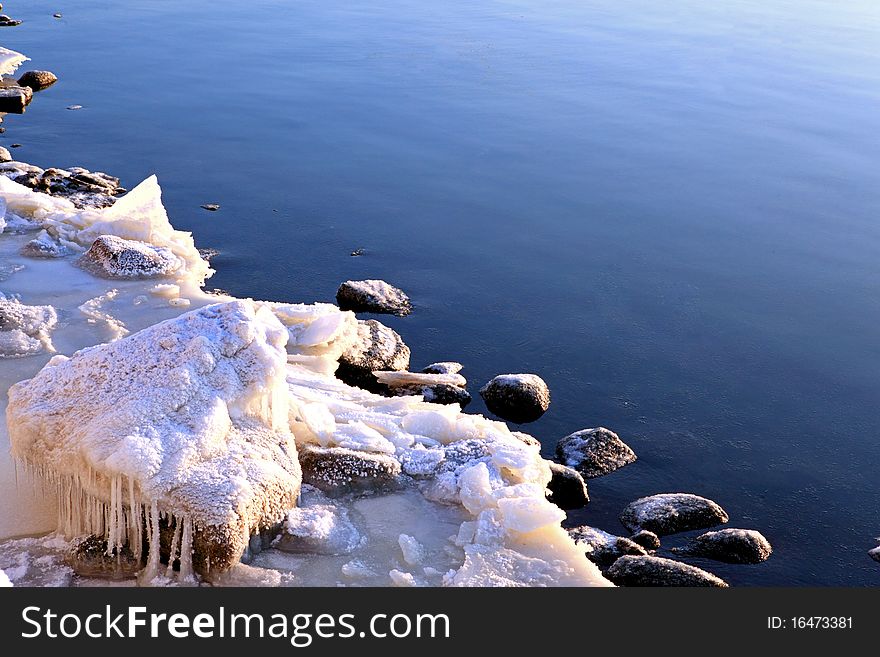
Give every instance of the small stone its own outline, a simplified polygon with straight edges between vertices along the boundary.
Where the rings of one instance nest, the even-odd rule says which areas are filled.
[[[706,498],[686,493],[666,493],[641,498],[629,504],[621,514],[620,521],[629,530],[634,532],[644,528],[661,536],[689,530],[703,529],[726,523],[729,519],[728,515],[718,504]]]
[[[672,560],[653,556],[639,556],[625,555],[616,560],[605,573],[606,577],[619,586],[662,586],[711,587],[724,588],[728,586],[726,582],[714,575],[697,567]]]
[[[449,361],[444,361],[430,364],[421,370],[423,373],[430,374],[458,374],[463,369],[463,365],[461,363]]]
[[[660,538],[653,532],[646,530],[641,530],[631,536],[630,540],[640,545],[647,550],[651,551],[659,549],[661,545]]]
[[[34,71],[26,71],[18,80],[18,84],[23,87],[28,87],[35,91],[40,91],[54,84],[58,79],[56,75],[48,71],[40,70]]]
[[[60,13],[54,13],[53,16],[55,18],[62,18],[62,14]]]
[[[772,548],[768,540],[759,531],[729,528],[717,531],[707,532],[693,539],[684,548],[673,548],[673,552],[680,554],[711,559],[727,563],[746,564],[756,564],[767,560],[772,553]]]
[[[646,552],[643,547],[626,538],[613,535],[600,529],[584,525],[567,530],[576,545],[584,549],[587,557],[603,570],[618,560],[621,556],[628,555],[645,556]]]
[[[365,254],[365,250],[362,248],[358,248],[354,250],[349,254],[353,257],[357,257],[362,256]]]
[[[348,280],[342,283],[337,292],[336,299],[341,309],[359,312],[368,312],[392,314],[399,316],[405,316],[411,313],[412,305],[408,296],[400,289],[384,281],[372,279],[357,281]]]
[[[556,448],[557,455],[561,462],[576,469],[587,478],[592,478],[606,475],[637,460],[634,451],[620,439],[617,434],[603,427],[599,427],[575,432],[560,440]]]
[[[214,212],[219,210],[220,209],[220,205],[215,203],[208,203],[206,204],[200,205],[203,209]]]
[[[545,382],[538,376],[534,374],[503,374],[495,377],[480,390],[480,395],[484,400],[489,411],[500,418],[519,424],[535,421],[543,415],[550,406],[550,392]]]
[[[17,19],[14,19],[6,15],[0,14],[0,27],[5,26],[15,26],[19,25],[23,22]]]
[[[71,105],[66,107],[67,110],[78,110],[83,109],[83,106],[81,105]]]
[[[589,501],[588,489],[582,475],[572,468],[553,462],[549,462],[552,478],[548,485],[549,494],[547,499],[555,504],[563,510],[570,510],[584,507]]]
[[[20,143],[13,143],[12,145],[11,143],[11,148],[19,148],[23,145]]]

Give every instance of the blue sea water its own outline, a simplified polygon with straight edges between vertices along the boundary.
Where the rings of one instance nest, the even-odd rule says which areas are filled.
[[[450,0],[440,3],[369,0],[152,1],[148,3],[56,0],[9,1],[3,10],[25,23],[0,30],[0,44],[33,57],[25,68],[52,69],[61,81],[36,97],[24,116],[7,117],[0,145],[21,144],[15,158],[45,166],[83,166],[119,175],[128,188],[155,171],[174,225],[194,232],[198,245],[219,250],[210,284],[242,296],[291,301],[332,301],[339,282],[348,278],[384,278],[408,291],[417,309],[407,318],[381,318],[405,336],[416,366],[447,359],[463,361],[475,400],[468,410],[485,411],[476,389],[497,372],[537,372],[549,383],[554,400],[547,415],[524,429],[540,439],[548,456],[566,433],[599,424],[614,429],[639,454],[639,462],[590,483],[591,504],[569,519],[622,533],[616,516],[631,499],[656,492],[690,491],[715,499],[731,514],[730,526],[759,529],[776,549],[767,564],[737,567],[696,560],[735,585],[879,585],[880,567],[865,554],[880,533],[880,340],[880,5],[870,1]],[[222,205],[215,214],[198,207],[209,201]]]

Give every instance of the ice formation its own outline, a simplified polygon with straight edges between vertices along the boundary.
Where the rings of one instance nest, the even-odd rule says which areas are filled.
[[[24,62],[29,60],[29,58],[22,54],[2,47],[0,47],[0,76],[11,75]]]
[[[145,529],[149,546],[147,579],[158,572],[161,516],[173,513],[172,559],[179,554],[182,577],[192,568],[191,553],[203,554],[196,568],[205,574],[218,564],[227,566],[241,555],[251,533],[280,521],[294,504],[299,491],[300,470],[288,424],[287,400],[284,391],[287,332],[267,307],[247,300],[206,307],[158,324],[120,341],[80,350],[71,357],[56,356],[34,377],[10,388],[7,418],[13,455],[55,485],[61,504],[59,529],[66,535],[94,534],[108,537],[108,548],[119,548],[129,542],[137,553]]]
[[[0,358],[28,356],[44,351],[55,352],[50,336],[57,323],[57,314],[54,308],[48,305],[34,306],[25,305],[14,299],[6,299],[0,294]]]

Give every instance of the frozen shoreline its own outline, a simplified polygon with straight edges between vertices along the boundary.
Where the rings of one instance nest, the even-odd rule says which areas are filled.
[[[296,547],[292,553],[250,542],[243,556],[262,569],[234,567],[216,583],[426,585],[609,585],[559,524],[565,514],[544,498],[551,471],[534,446],[513,435],[504,424],[411,397],[382,397],[344,384],[332,376],[342,350],[358,338],[353,314],[329,305],[268,304],[206,294],[201,287],[210,271],[189,234],[173,230],[162,206],[157,182],[152,177],[106,209],[82,208],[65,199],[34,191],[0,176],[0,195],[6,202],[7,231],[0,237],[0,253],[10,272],[0,289],[28,306],[51,305],[59,318],[51,332],[52,348],[60,355],[109,342],[115,351],[112,362],[124,361],[134,340],[123,337],[160,323],[168,336],[180,336],[183,324],[210,303],[221,312],[237,303],[246,312],[267,313],[263,321],[286,330],[286,373],[280,382],[267,365],[250,373],[289,422],[272,430],[292,436],[298,450],[348,450],[367,463],[378,454],[400,463],[392,489],[371,491],[330,491],[333,509],[317,516],[334,526],[351,517],[351,531],[361,539],[349,550]],[[50,496],[36,493],[27,473],[17,472],[6,447],[11,439],[18,456],[55,481],[61,476],[98,483],[79,497],[99,506],[100,523],[71,511],[66,492],[57,497],[68,504],[60,509],[68,534],[101,529],[119,547],[132,536],[121,531],[119,521],[140,533],[132,514],[135,496],[155,505],[169,503],[168,492],[183,480],[173,479],[170,489],[156,488],[155,474],[133,462],[95,458],[95,450],[118,451],[123,435],[78,433],[81,423],[60,428],[29,399],[16,410],[20,421],[1,429],[0,484],[9,492],[0,523],[0,538],[39,535],[58,527]],[[172,274],[149,280],[105,280],[73,265],[96,239],[109,235],[165,250],[179,261]],[[1,566],[12,569],[15,584],[84,583],[63,562],[64,541],[52,537],[7,541],[0,544]],[[4,360],[0,383],[4,390],[39,373],[53,354],[47,352]],[[308,513],[287,517],[287,535],[320,541],[322,524]],[[150,406],[163,379],[141,390],[150,411],[127,430],[153,430],[170,416]],[[85,398],[65,387],[20,386],[30,396],[48,393],[53,402],[70,394],[68,410]],[[23,247],[36,237],[62,257],[37,259],[20,256]],[[82,355],[54,361],[74,377],[91,377]],[[104,408],[94,429],[116,426],[119,403]],[[119,501],[117,477],[125,477],[132,488],[131,504]],[[232,422],[258,420],[259,414],[247,410],[232,413]],[[188,507],[173,504],[165,510],[192,521]],[[152,573],[146,579],[161,583],[182,578],[168,567],[165,580]],[[229,431],[221,428],[214,438],[228,451]],[[4,61],[14,69],[22,57],[13,53]],[[169,454],[159,449],[160,469],[167,466]],[[311,521],[315,537],[296,528]],[[65,457],[49,457],[60,441]],[[250,331],[256,320],[243,318],[240,325]],[[54,564],[49,576],[34,564]],[[192,439],[208,437],[206,430],[196,429]],[[136,371],[145,361],[136,359],[127,365]],[[265,520],[247,525],[252,534]],[[160,448],[167,447],[164,435],[157,436]],[[324,538],[339,539],[331,530]]]

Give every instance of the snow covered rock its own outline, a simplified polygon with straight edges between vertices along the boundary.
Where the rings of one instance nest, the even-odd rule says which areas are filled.
[[[168,559],[179,559],[182,579],[194,570],[206,576],[232,567],[244,551],[251,533],[281,521],[296,502],[302,480],[295,444],[290,432],[285,381],[287,331],[266,305],[246,300],[210,305],[160,323],[118,341],[83,349],[69,358],[57,355],[34,377],[10,387],[7,422],[13,456],[55,485],[59,496],[59,531],[69,536],[92,534],[107,540],[111,551],[128,545],[138,557],[144,536],[150,549],[143,579],[150,581],[159,573],[161,519],[172,528]]]
[[[621,514],[620,521],[628,529],[633,532],[642,529],[650,530],[661,536],[679,532],[706,528],[725,523],[729,520],[728,514],[716,503],[706,498],[686,493],[666,493],[641,498],[629,504]]]
[[[361,451],[342,447],[303,446],[299,455],[304,481],[320,490],[337,494],[352,492],[373,491],[397,485],[401,469],[400,462],[393,456],[386,453]]]
[[[27,71],[18,78],[18,84],[23,87],[28,87],[35,91],[40,91],[47,88],[55,83],[58,79],[56,75],[48,71],[40,70],[35,70],[31,71]]]
[[[705,587],[728,588],[727,583],[713,574],[697,567],[672,560],[653,556],[638,556],[624,555],[614,562],[605,574],[611,581],[620,586],[665,587]]]
[[[19,26],[22,22],[21,20],[12,18],[6,15],[0,14],[0,26]]]
[[[573,433],[559,441],[556,448],[557,456],[565,465],[577,469],[584,477],[591,478],[605,475],[637,460],[634,451],[620,439],[617,434],[603,427],[598,428],[586,429]]]
[[[768,540],[759,531],[731,528],[727,528],[717,531],[707,532],[693,539],[684,548],[673,548],[673,552],[681,554],[712,559],[718,561],[741,564],[756,564],[767,560],[772,555],[772,548]]]
[[[868,552],[869,556],[874,560],[878,562],[880,562],[880,546],[879,546],[872,549]]]
[[[53,306],[29,306],[15,300],[5,299],[0,294],[0,358],[28,356],[45,351],[54,352],[50,334],[57,324],[57,314]]]
[[[391,395],[401,396],[412,395],[421,395],[426,401],[439,404],[459,404],[462,408],[471,401],[471,397],[465,388],[466,380],[463,376],[453,373],[414,373],[403,371],[377,371],[373,373],[380,385],[385,387]]]
[[[36,237],[25,244],[20,251],[23,256],[35,258],[59,258],[70,255],[70,251],[49,235],[47,231],[43,230]]]
[[[0,86],[0,112],[7,113],[20,114],[24,113],[26,107],[31,101],[33,96],[33,92],[29,87],[11,86]]]
[[[480,390],[480,394],[484,400],[489,411],[501,418],[518,424],[535,421],[543,415],[549,407],[550,401],[550,392],[545,382],[538,376],[534,374],[503,374],[495,377]]]
[[[585,550],[586,556],[603,570],[607,568],[622,556],[627,555],[643,556],[647,554],[644,548],[627,538],[617,536],[596,528],[588,526],[581,526],[567,530],[577,546]]]
[[[185,264],[178,258],[166,247],[156,247],[142,242],[124,239],[110,235],[104,235],[97,238],[79,261],[79,265],[95,275],[112,278],[138,279],[170,276]]]
[[[340,308],[357,312],[368,312],[394,314],[400,316],[407,316],[412,310],[412,305],[408,296],[401,290],[381,280],[368,280],[354,281],[350,280],[342,283],[339,288],[336,297]]]
[[[549,494],[547,499],[564,510],[578,509],[590,502],[586,483],[580,473],[572,468],[557,463],[549,462],[552,477],[548,485]]]
[[[397,332],[375,320],[358,320],[356,338],[340,357],[336,377],[351,385],[375,391],[380,388],[373,371],[400,371],[408,369],[410,361],[410,350]]]
[[[13,160],[12,156],[9,150],[4,147],[0,147],[0,163],[9,162]]]
[[[649,551],[658,550],[661,546],[661,542],[658,536],[653,532],[646,530],[640,530],[631,536],[630,539],[631,540]]]
[[[429,374],[458,374],[463,369],[463,365],[460,363],[452,361],[445,361],[441,362],[433,363],[420,370],[424,373]]]

